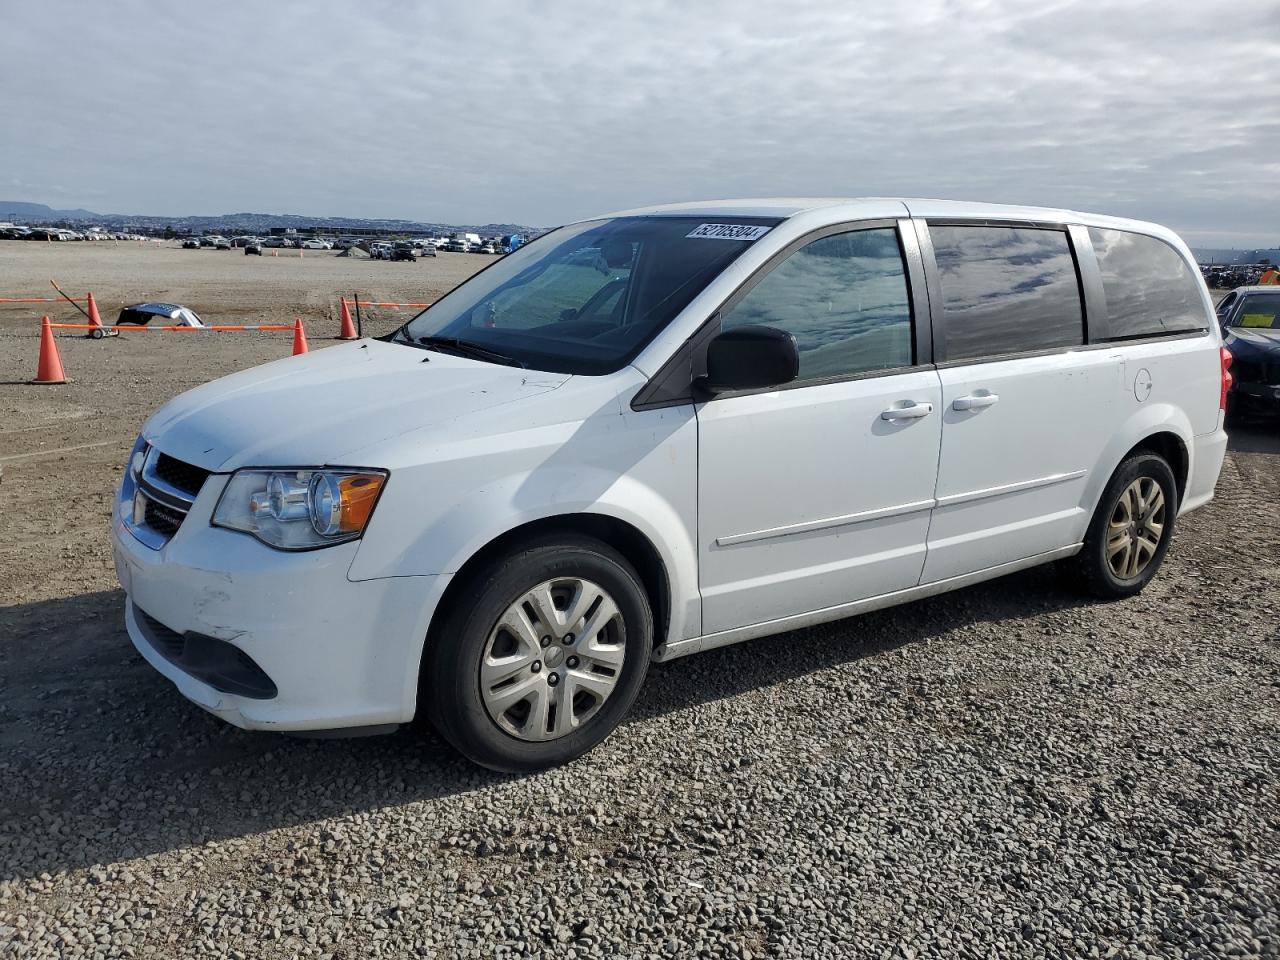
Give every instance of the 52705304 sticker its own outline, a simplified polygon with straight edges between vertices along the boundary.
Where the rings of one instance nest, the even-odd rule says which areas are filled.
[[[754,241],[768,232],[771,228],[767,226],[736,224],[712,223],[703,223],[685,236],[689,238],[749,241]]]

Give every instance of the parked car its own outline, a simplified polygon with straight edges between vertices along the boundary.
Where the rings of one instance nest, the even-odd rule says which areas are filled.
[[[245,255],[252,255],[263,256],[263,247],[261,243],[255,241],[245,245],[244,250]]]
[[[299,247],[306,249],[318,249],[322,250],[331,249],[330,244],[320,239],[314,238],[299,241]]]
[[[1229,398],[1231,414],[1254,412],[1280,412],[1280,286],[1240,286],[1225,297],[1218,306],[1218,315],[1222,328],[1225,346],[1233,356],[1232,372],[1233,382]]]
[[[392,245],[388,259],[395,261],[407,261],[416,262],[417,257],[415,249],[411,243],[403,241],[399,241]]]
[[[262,242],[263,246],[269,248],[286,248],[292,246],[292,242],[285,238],[277,236],[266,237]]]
[[[258,242],[257,238],[250,236],[238,236],[231,239],[230,243],[233,248],[243,248]]]
[[[651,660],[661,661],[913,600],[1057,560],[1093,596],[1124,598],[1140,592],[1161,567],[1179,516],[1211,499],[1227,445],[1222,425],[1230,376],[1212,306],[1186,245],[1161,226],[1063,211],[927,200],[773,201],[659,207],[562,226],[481,271],[387,337],[312,352],[207,383],[165,405],[142,426],[117,498],[112,537],[129,635],[140,653],[187,697],[231,723],[251,729],[379,732],[423,715],[465,756],[499,770],[537,770],[583,754],[614,729],[636,698]],[[758,644],[757,656],[786,656],[785,641]]]
[[[371,259],[380,260],[391,260],[392,245],[387,242],[375,242],[369,244],[368,249]]]
[[[181,245],[183,249],[200,249],[203,245],[199,239],[195,238],[188,238],[183,240]]]
[[[147,325],[153,320],[159,320],[162,325],[167,325],[200,328],[206,326],[195,312],[179,304],[147,302],[126,306],[121,309],[116,322],[117,325]],[[106,335],[100,328],[92,331],[93,338],[100,339],[99,334]]]
[[[215,249],[222,250],[232,250],[232,242],[226,238],[220,237],[215,238],[215,244],[214,242]]]
[[[470,247],[468,242],[459,238],[451,238],[445,242],[444,249],[449,252],[457,252],[464,253],[469,251]]]

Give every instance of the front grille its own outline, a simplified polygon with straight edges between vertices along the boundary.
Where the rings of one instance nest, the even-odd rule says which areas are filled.
[[[136,539],[153,549],[160,549],[177,532],[194,503],[210,472],[167,455],[152,447],[147,447],[140,475],[127,475],[121,497],[127,500],[132,519],[126,523]],[[140,504],[134,502],[136,497],[141,499]],[[141,515],[136,511],[140,505]]]
[[[1237,361],[1232,364],[1231,372],[1235,380],[1242,383],[1259,383],[1264,382],[1264,375],[1265,369],[1262,364],[1244,361]]]
[[[229,642],[195,632],[180,634],[163,624],[134,604],[133,609],[136,623],[150,645],[166,660],[193,677],[222,692],[254,699],[272,699],[279,693],[276,685],[246,652]]]
[[[159,452],[155,462],[154,471],[156,476],[189,494],[193,498],[198,494],[209,474],[208,471]]]
[[[185,513],[170,508],[154,500],[148,498],[145,507],[144,520],[145,524],[169,539],[180,527],[186,515]]]

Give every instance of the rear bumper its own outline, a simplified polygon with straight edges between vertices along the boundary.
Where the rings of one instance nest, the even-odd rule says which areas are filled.
[[[1180,508],[1179,515],[1198,508],[1211,500],[1224,460],[1228,440],[1226,432],[1220,426],[1215,432],[1194,437],[1190,460],[1190,474]]]

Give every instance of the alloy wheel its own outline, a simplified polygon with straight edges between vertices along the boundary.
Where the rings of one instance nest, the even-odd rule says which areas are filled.
[[[1126,488],[1114,506],[1108,527],[1107,544],[1107,560],[1113,574],[1120,580],[1131,580],[1141,576],[1155,557],[1163,535],[1165,523],[1165,497],[1160,485],[1151,477],[1139,477]]]

